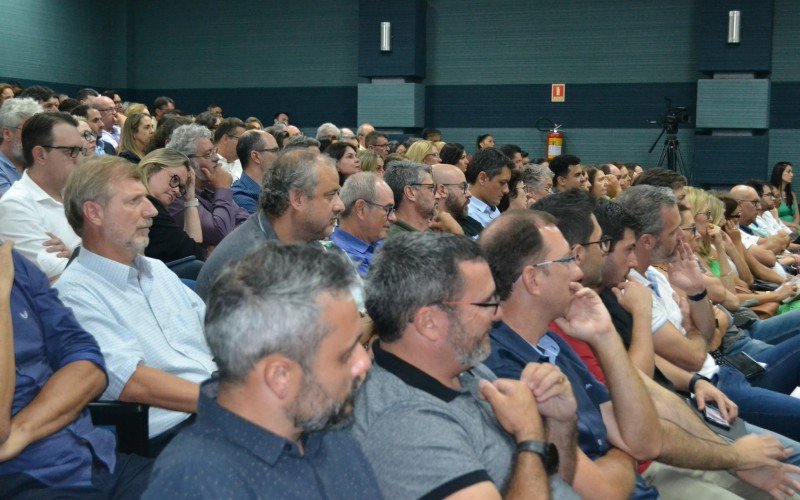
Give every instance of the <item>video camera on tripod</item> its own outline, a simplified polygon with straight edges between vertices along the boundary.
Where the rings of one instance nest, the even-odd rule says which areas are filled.
[[[666,134],[666,138],[664,142],[664,146],[656,166],[661,167],[666,160],[667,168],[683,175],[689,178],[690,174],[686,167],[681,154],[677,134],[680,123],[690,123],[690,116],[686,107],[680,106],[672,106],[672,100],[666,97],[666,110],[655,123],[662,126],[662,131],[649,149],[648,153],[652,153],[656,145],[663,135]]]

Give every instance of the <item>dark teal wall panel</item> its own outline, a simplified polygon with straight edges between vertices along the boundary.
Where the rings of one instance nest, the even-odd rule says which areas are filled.
[[[427,4],[426,0],[385,0],[378,2],[372,0],[359,0],[359,57],[358,64],[360,76],[369,78],[380,77],[411,77],[419,79],[424,78],[426,73],[426,24]],[[382,22],[391,22],[391,50],[384,52],[380,50],[380,26]]]
[[[766,79],[700,79],[698,83],[696,122],[698,128],[725,129],[765,129],[769,127],[770,96],[770,81]]]
[[[266,2],[254,0],[233,1],[185,0],[139,0],[130,4],[129,21],[132,30],[128,47],[130,84],[132,88],[181,88],[312,87],[355,86],[357,82],[358,34],[358,1],[352,0]]]
[[[769,154],[769,135],[746,137],[734,137],[699,135],[695,137],[694,163],[695,167],[692,177],[693,182],[697,184],[722,185],[731,186],[744,181],[751,177],[761,177],[760,171],[767,162]]]
[[[428,25],[428,85],[561,83],[584,83],[689,82],[696,79],[694,0],[625,0],[558,0],[536,1],[501,0],[429,0]]]
[[[699,69],[704,72],[756,72],[767,73],[771,71],[773,19],[773,0],[702,0],[697,3],[698,8],[697,15],[699,30],[698,44],[701,48],[698,55]],[[729,18],[729,13],[737,9],[740,13],[740,43],[727,44]]]
[[[774,0],[774,31],[772,50],[772,71],[771,78],[773,82],[780,81],[800,81],[800,59],[798,55],[800,51],[800,30],[798,30],[798,21],[800,21],[800,3],[796,0]]]

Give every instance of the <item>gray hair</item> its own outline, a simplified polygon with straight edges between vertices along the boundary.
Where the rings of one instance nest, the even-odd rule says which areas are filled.
[[[276,242],[271,242],[242,258],[228,262],[212,285],[208,294],[204,332],[206,340],[217,363],[222,381],[236,383],[244,380],[259,360],[271,354],[280,354],[297,362],[306,370],[314,363],[320,343],[330,332],[326,319],[320,316],[319,296],[327,293],[343,299],[351,295],[354,279],[351,264],[337,252],[328,252],[305,245],[282,245]]]
[[[326,138],[339,137],[341,132],[339,128],[335,124],[327,122],[319,126],[316,133],[316,138],[319,140]]]
[[[659,187],[648,185],[636,185],[622,192],[615,200],[635,218],[640,227],[639,234],[659,234],[663,228],[663,220],[661,212],[662,207],[672,207],[677,205],[676,198],[672,190],[667,187]]]
[[[312,138],[300,135],[293,137],[287,141],[284,145],[284,150],[295,149],[301,148],[306,149],[313,147],[319,148],[321,144],[317,139]]]
[[[398,340],[418,309],[422,307],[456,299],[462,292],[463,282],[458,265],[464,261],[484,260],[483,253],[477,243],[468,237],[430,231],[401,234],[388,239],[376,254],[367,277],[365,289],[367,310],[374,323],[381,341],[389,343]]]
[[[0,127],[15,128],[19,126],[21,122],[42,111],[40,104],[34,98],[12,98],[4,101],[0,107]],[[0,134],[0,145],[3,141],[2,134]]]
[[[197,149],[196,140],[204,138],[212,140],[212,134],[209,129],[201,125],[190,123],[192,124],[181,125],[175,129],[166,145],[167,148],[180,152],[190,158],[197,153]]]
[[[531,187],[536,190],[541,189],[548,178],[551,179],[554,177],[554,173],[547,167],[539,165],[527,165],[521,169],[521,179],[526,186]]]
[[[289,151],[281,152],[266,171],[264,176],[260,198],[260,205],[266,214],[276,217],[283,215],[290,205],[290,195],[292,190],[298,190],[308,197],[312,197],[318,182],[316,164],[321,161],[327,163],[335,169],[334,161],[327,157],[306,149],[294,149]]]
[[[369,202],[374,202],[376,195],[376,184],[381,178],[375,174],[370,172],[359,172],[348,177],[345,181],[339,194],[344,206],[344,210],[339,217],[345,217],[349,216],[356,201],[360,199]]]
[[[357,129],[356,134],[358,136],[365,136],[365,128],[368,127],[372,128],[374,132],[374,128],[371,124],[367,123],[362,123],[364,124],[359,125]]]
[[[432,174],[432,169],[428,165],[407,160],[403,161],[391,162],[385,167],[384,180],[392,190],[394,197],[395,208],[399,208],[402,202],[404,195],[404,188],[408,185],[422,183],[424,179],[424,173]]]

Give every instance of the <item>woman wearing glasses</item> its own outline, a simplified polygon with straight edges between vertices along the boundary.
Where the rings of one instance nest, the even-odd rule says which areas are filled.
[[[408,160],[432,166],[441,163],[439,155],[439,151],[433,142],[425,140],[421,140],[416,142],[409,147],[405,155]]]
[[[154,122],[150,116],[142,113],[138,113],[132,115],[126,120],[121,132],[120,151],[119,156],[124,158],[133,163],[138,163],[145,154],[145,150],[154,134]]]
[[[200,261],[205,260],[201,226],[194,186],[194,174],[189,165],[189,159],[181,153],[170,149],[162,148],[153,151],[142,158],[139,166],[142,181],[148,191],[148,198],[157,210],[149,235],[149,243],[145,250],[145,255],[162,261],[168,264],[191,256]],[[182,198],[185,206],[183,227],[179,226],[165,208],[178,198]],[[184,275],[174,269],[179,276],[191,279],[197,278],[195,272]]]
[[[78,130],[83,139],[83,146],[86,151],[83,157],[94,157],[97,144],[97,138],[92,131],[86,118],[82,116],[78,116],[72,115],[78,122]]]

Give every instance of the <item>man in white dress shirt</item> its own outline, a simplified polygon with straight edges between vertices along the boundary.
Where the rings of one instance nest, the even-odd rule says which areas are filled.
[[[78,122],[68,113],[37,113],[27,120],[22,130],[22,145],[26,168],[20,180],[13,184],[0,200],[0,239],[14,241],[16,250],[36,264],[51,280],[55,280],[64,270],[73,250],[81,241],[67,222],[62,203],[62,190],[69,175],[79,160],[84,157],[83,139],[77,129]],[[52,243],[58,241],[57,245],[44,246],[46,242]]]
[[[138,168],[120,157],[95,157],[79,165],[67,183],[64,191],[65,209],[70,223],[83,240],[83,247],[57,283],[60,299],[71,308],[81,325],[96,338],[106,361],[109,384],[101,399],[149,404],[150,453],[155,454],[166,445],[179,429],[192,421],[190,414],[196,413],[200,382],[209,378],[216,367],[203,336],[204,303],[160,261],[141,255],[149,240],[149,228],[157,211],[146,197],[148,193],[139,178]]]

